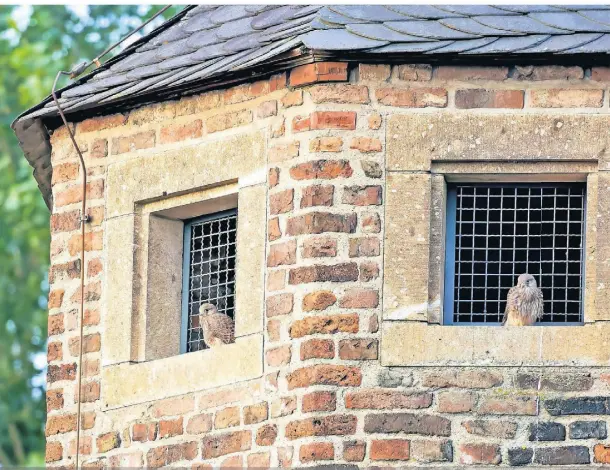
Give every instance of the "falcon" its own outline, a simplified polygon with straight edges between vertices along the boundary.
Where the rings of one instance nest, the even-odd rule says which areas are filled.
[[[210,303],[205,303],[200,306],[199,313],[199,323],[203,333],[203,340],[207,347],[211,348],[234,342],[234,322],[232,318],[227,315],[222,313],[218,313],[216,306]]]
[[[511,288],[507,296],[507,302],[502,324],[508,326],[530,326],[543,317],[543,293],[537,286],[536,279],[531,275],[526,273],[519,276],[517,285]]]

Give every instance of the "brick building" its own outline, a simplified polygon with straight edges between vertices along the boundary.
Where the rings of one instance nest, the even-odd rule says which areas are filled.
[[[602,466],[610,463],[609,419],[610,415],[610,125],[608,100],[610,11],[606,7],[476,6],[336,6],[250,6],[190,7],[98,69],[60,91],[60,101],[84,153],[88,178],[85,262],[80,257],[81,178],[83,170],[51,98],[23,114],[13,125],[50,209],[52,234],[49,302],[47,460],[50,467],[74,465],[81,270],[85,270],[81,459],[85,466],[280,467],[327,465],[349,468],[373,466],[566,465]],[[539,326],[500,327],[508,288],[526,271],[534,275],[545,296],[545,315]],[[202,301],[210,301],[235,318],[236,343],[205,350],[195,312]]]

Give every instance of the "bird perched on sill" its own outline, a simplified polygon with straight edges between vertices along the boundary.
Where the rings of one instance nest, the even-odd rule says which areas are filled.
[[[203,333],[203,340],[207,347],[211,348],[234,342],[234,322],[232,318],[223,313],[219,313],[215,305],[209,303],[205,303],[200,306],[199,313],[199,323]]]
[[[507,296],[507,302],[502,324],[506,326],[529,326],[533,325],[543,317],[543,293],[537,286],[536,279],[531,275],[526,273],[519,276],[517,285],[511,288]]]

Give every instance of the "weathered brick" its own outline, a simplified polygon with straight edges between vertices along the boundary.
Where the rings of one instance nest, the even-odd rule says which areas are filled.
[[[370,456],[371,460],[408,460],[410,456],[410,441],[402,439],[385,439],[383,440],[372,440],[370,447]]]
[[[81,271],[81,263],[80,259],[75,260],[60,264],[56,264],[52,265],[50,270],[49,277],[49,282],[53,284],[56,280],[69,279],[75,279],[80,277]],[[52,335],[50,327],[49,329],[49,336]]]
[[[282,325],[280,320],[275,319],[267,320],[267,329],[268,337],[270,342],[275,342],[280,341],[281,337],[281,329]]]
[[[283,290],[285,287],[286,270],[279,269],[277,270],[267,271],[267,290],[271,292],[274,291]]]
[[[499,445],[494,444],[478,443],[466,443],[459,446],[460,455],[460,463],[466,465],[486,464],[491,465],[500,465],[502,459]]]
[[[451,432],[451,421],[446,418],[438,416],[420,414],[402,413],[383,413],[381,414],[370,414],[365,417],[364,431],[368,433],[396,433],[403,432],[409,434],[435,435],[442,436],[449,436]]]
[[[82,201],[82,189],[80,185],[76,185],[56,193],[54,199],[54,203],[56,207],[60,207],[76,203]],[[87,184],[87,201],[103,198],[104,194],[104,180],[96,180]]]
[[[292,123],[292,132],[295,133],[303,132],[311,130],[311,117],[308,115],[304,116],[298,115],[293,118]]]
[[[456,91],[455,98],[455,107],[463,109],[486,108],[506,108],[519,109],[523,108],[524,102],[524,90],[498,90],[476,89],[463,89]]]
[[[334,445],[330,442],[316,442],[314,443],[304,444],[300,446],[299,458],[302,463],[323,460],[330,460],[334,459]]]
[[[156,142],[156,132],[151,130],[151,131],[140,132],[132,135],[116,137],[112,139],[112,153],[116,155],[139,150],[151,148],[155,146]]]
[[[262,119],[272,116],[277,115],[278,104],[276,100],[270,100],[262,103],[258,106],[256,110],[256,114],[257,118]]]
[[[285,118],[279,118],[272,121],[269,125],[269,130],[271,138],[277,138],[281,137],[285,135]]]
[[[530,97],[529,106],[536,108],[574,108],[587,107],[598,108],[603,106],[604,90],[584,89],[579,90],[573,89],[552,89],[548,90],[530,90]]]
[[[100,396],[100,383],[96,381],[90,382],[81,382],[81,403],[91,403],[99,400]],[[79,395],[77,385],[74,388],[74,403],[77,403]]]
[[[158,431],[158,427],[157,423],[137,423],[133,425],[131,437],[133,441],[140,442],[154,441],[157,437]],[[210,423],[210,429],[211,427],[211,421]]]
[[[203,134],[203,125],[201,120],[199,119],[193,121],[184,123],[166,125],[160,129],[160,144],[170,143],[191,139],[200,138]]]
[[[146,456],[147,466],[154,468],[163,467],[179,461],[188,460],[193,460],[197,455],[197,442],[184,442],[186,443],[175,444],[156,447],[148,450]]]
[[[339,332],[348,333],[357,333],[358,329],[359,319],[357,314],[348,314],[344,315],[336,315],[324,316],[320,315],[307,317],[301,320],[294,321],[290,329],[290,336],[293,338],[298,338],[309,335],[318,334],[334,334]]]
[[[269,162],[274,163],[280,162],[294,158],[299,155],[300,143],[296,141],[289,144],[276,145],[268,149]]]
[[[375,339],[370,339],[360,338],[358,339],[349,339],[341,340],[339,344],[339,357],[344,360],[376,360],[378,357],[378,341]]]
[[[564,425],[560,423],[552,422],[534,422],[536,423],[531,423],[528,429],[530,441],[561,441],[565,440],[566,432]]]
[[[364,459],[366,451],[366,443],[362,441],[351,440],[343,443],[343,460],[350,462],[362,462]]]
[[[594,461],[597,463],[605,463],[610,464],[610,445],[598,444],[594,446]]]
[[[86,133],[87,132],[91,132],[117,127],[124,125],[127,120],[127,116],[122,114],[115,114],[111,115],[105,116],[87,119],[78,124],[78,132]]]
[[[296,263],[296,240],[290,240],[282,243],[276,243],[270,246],[267,261],[267,267],[275,267],[283,265],[291,265]]]
[[[275,418],[292,415],[296,410],[297,406],[296,397],[292,396],[287,396],[276,399],[271,403],[270,414],[272,418]]]
[[[271,194],[269,198],[270,214],[275,215],[284,213],[289,212],[293,210],[294,189],[288,189],[283,191]]]
[[[549,414],[553,416],[570,415],[610,414],[610,397],[595,396],[593,397],[580,397],[564,398],[548,399],[544,401],[544,406]]]
[[[291,360],[291,345],[285,345],[283,346],[268,350],[265,352],[265,356],[267,365],[271,367],[277,367],[284,366],[289,364]]]
[[[422,384],[426,387],[437,388],[454,387],[479,389],[480,388],[489,388],[494,387],[503,383],[503,376],[494,372],[482,370],[462,370],[458,371],[452,370],[444,370],[437,372],[433,372],[425,374],[422,379]]]
[[[251,431],[243,430],[229,433],[219,434],[204,437],[202,443],[202,457],[205,459],[209,459],[237,452],[250,450],[252,437]]]
[[[273,188],[279,184],[281,170],[278,168],[270,168],[269,171],[268,175],[268,179],[269,189]]]
[[[544,374],[541,376],[537,373],[520,373],[515,376],[514,381],[516,387],[524,389],[562,391],[585,391],[590,389],[593,385],[593,379],[590,373],[564,373]]]
[[[368,185],[366,186],[352,186],[344,187],[342,199],[342,203],[358,206],[381,205],[382,201],[382,186],[374,186]]]
[[[362,160],[361,165],[365,176],[372,178],[381,178],[382,174],[382,169],[380,164],[374,161],[368,160]]]
[[[592,67],[591,72],[591,80],[598,81],[610,81],[610,67]]]
[[[378,389],[373,389],[347,393],[345,397],[345,406],[349,409],[417,409],[430,407],[432,403],[432,393],[411,392],[389,391]]]
[[[442,80],[461,80],[465,81],[470,80],[503,80],[508,78],[508,67],[492,66],[438,66],[434,72],[435,78]]]
[[[607,437],[606,421],[576,421],[569,424],[569,435],[571,439],[606,439]]]
[[[438,411],[442,413],[460,413],[473,411],[476,404],[477,398],[475,394],[471,392],[461,391],[444,391],[437,394],[438,404]]]
[[[413,459],[419,462],[427,463],[434,462],[449,462],[453,461],[453,451],[452,442],[448,440],[413,440],[411,444],[410,452]]]
[[[270,452],[259,452],[257,453],[251,454],[247,456],[247,464],[248,468],[257,469],[270,469]]]
[[[243,110],[241,111],[231,112],[223,114],[220,114],[207,118],[205,122],[207,131],[209,133],[217,132],[251,123],[253,119],[252,112],[249,110]]]
[[[260,403],[244,407],[244,424],[247,425],[259,423],[268,419],[268,406],[267,402],[262,402]]]
[[[57,233],[64,232],[73,231],[77,230],[80,226],[80,210],[73,210],[75,211],[66,212],[58,214],[52,214],[50,222],[51,230],[52,233]]]
[[[77,179],[79,175],[79,170],[80,166],[79,163],[66,163],[58,165],[54,165],[53,169],[52,180],[53,185],[70,181],[73,181]]]
[[[108,143],[107,139],[95,139],[92,144],[91,152],[90,152],[89,156],[94,159],[101,158],[105,158],[108,154]]]
[[[266,80],[258,81],[252,83],[248,83],[230,88],[226,89],[223,93],[222,100],[224,105],[234,104],[248,101],[267,94],[270,92],[270,82]]]
[[[351,213],[346,215],[342,214],[335,214],[327,212],[313,212],[300,216],[292,217],[287,220],[286,233],[291,236],[309,234],[318,234],[331,232],[338,233],[354,233],[357,225],[357,214]]]
[[[190,434],[201,434],[209,432],[212,428],[213,419],[213,415],[210,413],[203,413],[192,417],[188,420],[186,428],[186,432]]]
[[[143,461],[144,455],[140,450],[135,452],[123,453],[116,454],[109,457],[108,462],[110,468],[142,468],[144,465]]]
[[[194,410],[195,406],[194,396],[186,396],[185,397],[175,398],[171,398],[155,402],[151,409],[152,416],[158,418],[168,416],[173,416],[182,415]]]
[[[368,89],[366,86],[346,84],[326,84],[314,86],[309,89],[309,92],[314,103],[324,103],[328,102],[337,103],[343,103],[366,104],[370,103]]]
[[[315,138],[310,141],[309,148],[310,152],[339,152],[342,150],[343,142],[342,137],[328,136],[326,137],[321,137]]]
[[[296,165],[290,169],[290,174],[292,178],[296,180],[317,179],[325,179],[346,178],[351,176],[353,171],[348,160],[316,160]]]
[[[64,415],[54,415],[47,417],[46,428],[46,435],[47,437],[58,434],[61,434],[73,431],[76,429],[76,414],[66,414]]]
[[[286,73],[281,73],[272,75],[269,79],[269,92],[271,92],[286,88],[287,82],[287,77]]]
[[[447,90],[443,88],[418,88],[414,89],[394,88],[381,88],[376,90],[376,97],[380,104],[388,106],[415,108],[423,108],[428,107],[445,108],[447,105],[448,97]]]
[[[101,348],[101,335],[98,333],[92,333],[94,334],[85,335],[83,343],[83,352],[84,354],[96,352],[99,352]],[[69,339],[69,351],[72,356],[76,356],[79,354],[80,346],[80,338],[77,336]]]
[[[390,78],[391,70],[391,66],[386,64],[359,64],[359,80],[366,81],[386,81]]]
[[[399,65],[397,75],[400,80],[409,81],[427,81],[431,80],[432,76],[432,66],[428,64],[406,64],[402,65]]]
[[[357,309],[364,308],[376,308],[379,304],[379,294],[377,290],[364,288],[353,288],[345,291],[344,295],[340,301],[340,307],[343,308]]]
[[[61,334],[65,331],[64,320],[64,314],[58,314],[54,315],[48,315],[48,336],[52,336]],[[59,302],[59,305],[54,306],[56,307],[61,305],[61,302]],[[63,298],[63,291],[60,292]],[[48,308],[54,308],[53,306]],[[54,292],[59,292],[57,291],[51,291]]]
[[[266,301],[266,313],[267,317],[273,317],[281,315],[285,315],[291,313],[293,309],[293,293],[284,293],[268,297]]]
[[[356,126],[356,112],[350,111],[316,111],[311,114],[311,129],[329,129],[350,130],[354,130]]]
[[[120,437],[118,432],[110,432],[101,435],[97,437],[96,442],[97,451],[100,453],[108,452],[109,451],[120,446],[121,442]]]
[[[267,424],[258,429],[256,435],[255,441],[258,446],[270,446],[274,444],[277,437],[278,432],[277,425],[273,424]]]
[[[159,438],[167,438],[183,434],[183,419],[181,416],[180,418],[168,420],[163,420],[159,421],[159,430],[158,432]]]
[[[281,100],[282,105],[286,108],[294,106],[299,106],[303,104],[303,94],[302,90],[295,90],[287,92]]]
[[[334,257],[337,253],[337,243],[335,239],[328,237],[311,237],[305,239],[303,243],[303,248],[301,253],[303,258],[328,257]]]
[[[274,241],[280,238],[281,238],[282,234],[281,229],[279,223],[279,218],[275,217],[277,218],[273,218],[269,219],[268,226],[268,237],[269,241]]]
[[[478,420],[469,420],[462,423],[462,425],[468,433],[475,435],[486,437],[493,437],[505,439],[511,439],[515,437],[517,430],[517,423],[509,421],[502,421],[497,419],[489,420],[490,421],[477,419]]]
[[[58,461],[62,459],[63,452],[63,448],[61,442],[47,442],[45,452],[45,462],[49,463]]]
[[[380,140],[376,138],[366,137],[354,137],[350,143],[350,149],[357,150],[363,153],[371,153],[380,152],[382,149],[382,145]]]
[[[341,282],[356,281],[358,278],[358,267],[356,263],[343,263],[334,265],[317,265],[294,268],[289,271],[289,284],[293,285],[316,282]]]
[[[516,66],[514,70],[512,78],[519,80],[530,80],[534,81],[547,80],[561,80],[580,79],[584,78],[584,72],[581,66],[565,66],[551,65],[549,66]]]
[[[99,231],[94,232],[89,232],[85,234],[84,243],[85,251],[99,251],[103,249],[103,232]],[[81,234],[74,234],[68,241],[68,249],[71,256],[74,256],[80,253],[82,246],[82,238]]]
[[[288,388],[290,390],[317,385],[350,386],[359,386],[362,379],[360,368],[340,365],[324,364],[315,365],[301,368],[294,371],[287,376]]]
[[[575,465],[590,464],[590,459],[589,448],[584,446],[563,446],[561,447],[540,447],[535,449],[534,456],[534,463],[545,465]]]
[[[356,430],[357,420],[356,416],[346,415],[332,415],[323,417],[309,418],[291,422],[286,425],[285,434],[287,439],[292,440],[304,437],[315,436],[348,435],[354,434]]]
[[[337,62],[317,62],[319,63],[307,64],[293,68],[290,73],[290,85],[294,87],[318,82],[339,81],[347,81],[347,63]]]
[[[324,310],[330,306],[334,305],[337,299],[333,293],[329,291],[315,291],[317,292],[310,293],[304,296],[302,306],[303,311],[307,312],[315,310]]]
[[[537,415],[537,398],[530,396],[509,396],[487,397],[480,402],[478,413],[483,414],[510,415]]]
[[[317,392],[312,392],[303,396],[302,403],[302,410],[304,413],[320,411],[335,411],[336,407],[336,396],[335,392],[327,391],[315,391]]]
[[[368,282],[378,278],[379,276],[379,264],[372,262],[368,263],[361,263],[360,268],[360,273],[359,280],[363,282]]]
[[[52,390],[47,390],[46,395],[46,401],[47,413],[54,410],[58,410],[63,408],[64,402],[63,389],[56,389]]]
[[[533,450],[529,448],[521,447],[516,448],[508,449],[508,461],[509,465],[514,466],[520,466],[527,465],[532,462],[533,454]]]
[[[49,383],[60,381],[67,380],[71,381],[75,379],[76,375],[76,364],[72,363],[73,364],[49,365],[47,369],[47,379]]]
[[[311,185],[313,186],[306,187],[302,189],[302,194],[300,204],[300,208],[305,208],[319,206],[333,206],[334,186],[330,185]]]
[[[99,258],[94,258],[96,259],[89,260],[87,263],[87,277],[89,278],[94,277],[101,273],[103,270],[103,263],[101,259]]]
[[[368,118],[368,128],[372,130],[376,130],[380,129],[382,122],[382,117],[381,115],[377,113],[372,113]]]
[[[312,339],[305,341],[301,344],[300,353],[300,360],[303,361],[310,359],[331,359],[335,356],[334,344],[332,340],[324,339]]]
[[[379,238],[375,237],[363,237],[359,238],[353,238],[349,240],[349,257],[372,257],[380,255],[380,242]]]

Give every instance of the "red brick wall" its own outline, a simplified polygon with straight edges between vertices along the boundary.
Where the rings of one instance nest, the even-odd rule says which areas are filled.
[[[127,115],[108,116],[77,123],[76,135],[86,152],[90,181],[86,268],[79,263],[79,165],[62,128],[53,135],[54,192],[49,307],[47,462],[54,466],[71,465],[74,452],[78,284],[81,269],[86,269],[85,342],[82,455],[89,466],[151,466],[176,465],[202,469],[214,466],[288,467],[321,463],[397,466],[436,462],[449,466],[487,465],[610,463],[610,448],[605,431],[610,413],[610,369],[556,368],[386,368],[379,365],[385,175],[386,118],[394,112],[440,112],[484,108],[502,112],[558,110],[608,113],[607,69],[572,67],[452,67],[326,64],[300,66],[284,76],[137,110]],[[268,212],[264,375],[262,379],[108,412],[100,405],[104,390],[100,375],[104,263],[109,255],[103,248],[105,171],[108,164],[123,158],[145,158],[146,152],[237,132],[243,127],[267,130]]]

